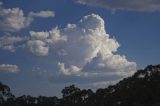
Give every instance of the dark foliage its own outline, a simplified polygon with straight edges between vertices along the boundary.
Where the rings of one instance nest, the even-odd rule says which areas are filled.
[[[90,89],[86,90],[84,89],[82,90],[78,88],[73,85],[66,87],[62,90],[62,98],[52,97],[38,96],[40,97],[33,97],[29,95],[28,96],[24,95],[19,97],[15,97],[10,91],[9,87],[1,83],[0,84],[0,106],[160,106],[160,65],[154,66],[150,65],[143,70],[139,70],[132,76],[124,79],[115,85],[107,87],[108,88],[103,89],[99,89],[95,92],[94,92]]]

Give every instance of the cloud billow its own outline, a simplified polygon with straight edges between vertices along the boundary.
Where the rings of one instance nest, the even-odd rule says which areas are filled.
[[[112,54],[117,52],[120,45],[119,44],[114,38],[110,38],[109,34],[106,33],[104,20],[98,15],[94,14],[89,15],[85,16],[76,24],[69,24],[64,28],[60,28],[56,27],[49,31],[44,32],[44,31],[40,32],[30,31],[31,39],[27,42],[37,42],[37,39],[39,43],[36,43],[37,48],[33,48],[34,44],[31,44],[27,46],[32,49],[29,50],[34,54],[38,56],[45,56],[53,54],[60,58],[57,60],[53,58],[53,61],[57,61],[57,67],[59,67],[59,73],[62,75],[67,76],[72,78],[74,75],[74,79],[77,75],[78,80],[79,79],[85,78],[84,79],[90,78],[92,83],[93,80],[95,83],[95,78],[101,78],[99,77],[105,78],[109,77],[116,78],[112,80],[112,81],[131,75],[136,71],[136,64],[137,63],[128,61],[125,56],[118,55]],[[44,54],[40,52],[44,52],[43,47],[47,50]],[[104,80],[104,79],[99,80],[99,82],[105,81]],[[38,49],[38,48],[42,48],[43,49]]]
[[[4,36],[0,37],[0,49],[5,50],[12,52],[15,52],[18,47],[17,48],[18,43],[23,43],[21,42],[25,41],[25,38],[17,36]]]
[[[49,48],[55,45],[56,47],[56,43],[63,42],[65,42],[67,40],[66,36],[61,36],[59,29],[57,28],[58,27],[54,28],[51,30],[47,32],[48,31],[44,32],[45,31],[41,32],[30,31],[31,38],[32,39],[28,40],[26,45],[32,53],[38,56],[47,56],[49,52]]]
[[[23,10],[22,10],[19,8],[11,8],[7,9],[3,8],[0,8],[0,31],[12,32],[16,32],[22,29],[27,27],[33,22],[34,18],[39,17],[43,18],[54,17],[55,15],[56,14],[52,11],[47,10],[47,11],[34,12],[30,12],[27,16],[24,14]]]
[[[104,20],[98,15],[92,14],[83,17],[80,21],[75,24],[68,24],[63,28],[55,27],[48,31],[42,31],[38,32],[34,31],[29,31],[30,37],[25,38],[17,36],[4,36],[0,37],[0,49],[7,50],[14,53],[19,45],[22,49],[26,49],[35,56],[40,57],[45,57],[42,59],[49,59],[51,64],[53,62],[56,69],[60,69],[55,73],[59,73],[53,76],[54,80],[62,82],[63,78],[67,81],[78,83],[82,83],[88,80],[85,84],[91,83],[94,85],[104,84],[105,81],[106,84],[111,83],[117,81],[122,78],[132,75],[136,70],[136,63],[128,61],[125,56],[123,56],[116,54],[117,50],[120,46],[116,39],[112,38],[106,33]],[[4,65],[0,65],[0,71],[7,72],[18,72],[18,66],[12,65],[2,64]],[[46,16],[49,17],[54,15],[50,13],[52,12],[47,12],[47,16],[43,11],[38,13],[32,13],[30,17],[44,17]],[[15,30],[15,26],[11,27],[9,29]],[[21,10],[16,9],[14,14]],[[14,11],[10,10],[6,10],[9,11]],[[20,25],[16,23],[16,25]],[[11,16],[6,16],[9,17]]]

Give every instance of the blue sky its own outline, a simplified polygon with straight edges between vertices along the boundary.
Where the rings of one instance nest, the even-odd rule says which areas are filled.
[[[29,94],[37,96],[40,95],[45,95],[49,96],[54,95],[60,95],[60,92],[63,87],[71,84],[75,84],[82,88],[89,88],[96,89],[100,87],[105,87],[116,82],[125,77],[132,75],[136,70],[144,67],[150,64],[159,64],[160,52],[159,46],[160,32],[159,30],[160,26],[160,8],[157,8],[160,4],[157,0],[149,1],[146,2],[143,0],[137,4],[134,3],[138,0],[130,1],[121,0],[121,2],[116,1],[102,0],[98,3],[97,0],[41,0],[2,0],[0,7],[0,81],[8,84],[16,95]]]

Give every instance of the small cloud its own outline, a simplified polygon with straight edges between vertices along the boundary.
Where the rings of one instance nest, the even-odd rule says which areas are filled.
[[[32,38],[33,39],[37,39],[42,40],[47,38],[48,36],[49,38],[49,33],[47,32],[39,32],[31,31],[29,32]]]
[[[39,67],[33,67],[32,70],[32,72],[36,74],[36,75],[43,76],[47,74],[47,70],[44,70]]]
[[[50,45],[51,47],[53,46],[58,42],[65,42],[67,40],[66,36],[61,36],[60,33],[59,29],[57,27],[49,31],[44,32],[40,32],[30,31],[31,38],[32,39],[28,40],[27,45],[28,48],[29,46],[29,50],[34,54],[38,56],[47,56],[49,51]]]
[[[81,69],[80,69],[76,66],[71,65],[69,68],[66,68],[64,63],[58,63],[59,68],[62,73],[66,75],[70,75],[79,73]]]
[[[6,50],[11,52],[15,52],[17,47],[16,44],[20,43],[21,42],[25,41],[25,38],[24,38],[17,36],[4,36],[0,37],[0,49]]]
[[[17,65],[5,64],[1,64],[0,67],[0,72],[5,72],[12,73],[16,73],[20,70],[19,69]]]
[[[44,56],[48,55],[49,48],[46,43],[40,40],[31,40],[27,42],[27,47],[29,48],[30,52],[31,52],[38,56]]]
[[[32,12],[29,13],[28,16],[25,15],[22,9],[16,8],[11,8],[7,9],[3,8],[0,8],[0,30],[2,31],[15,32],[27,27],[31,24],[36,17],[46,18],[50,17],[54,17],[55,15],[53,11],[41,11],[36,13]]]
[[[104,88],[108,86],[108,85],[112,85],[116,84],[119,80],[115,81],[117,80],[113,81],[106,81],[94,82],[88,85],[93,86],[93,88]]]
[[[21,29],[26,27],[30,25],[31,21],[31,20],[24,16],[23,10],[19,9],[20,8],[16,8],[8,9],[0,8],[0,30],[4,31],[15,32],[20,30]]]
[[[56,14],[52,11],[49,10],[47,11],[34,12],[30,12],[29,15],[31,17],[38,17],[45,18],[54,17],[55,15]]]

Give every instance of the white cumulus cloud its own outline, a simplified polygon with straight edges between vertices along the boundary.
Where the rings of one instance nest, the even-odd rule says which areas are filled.
[[[29,26],[34,19],[34,18],[39,17],[43,18],[54,17],[55,15],[53,11],[42,11],[35,13],[36,12],[31,12],[27,15],[25,15],[22,9],[18,8],[9,8],[11,9],[0,8],[0,30],[3,31],[15,32],[20,30]]]
[[[1,37],[0,38],[0,49],[7,50],[11,52],[15,52],[17,47],[16,44],[21,42],[25,40],[26,39],[18,36],[3,36]]]
[[[43,41],[43,48],[46,43],[45,48],[47,48],[47,52],[45,52],[45,55],[49,54],[47,53],[54,54],[61,59],[57,60],[56,60],[61,73],[63,73],[66,75],[75,75],[87,77],[89,76],[92,77],[113,75],[120,76],[128,76],[135,72],[136,68],[136,64],[137,63],[128,61],[125,56],[120,56],[122,55],[115,54],[120,45],[119,44],[114,38],[110,38],[109,34],[106,33],[104,20],[98,15],[94,14],[92,14],[84,17],[76,24],[68,24],[65,28],[61,28],[61,29],[57,27],[47,32],[37,32],[31,31],[30,33],[33,40],[39,39],[42,43]],[[36,48],[31,47],[31,51],[34,53],[40,52],[42,50],[41,49],[35,50],[40,47],[34,47]],[[93,70],[94,71],[89,71],[89,70]],[[36,44],[39,45],[41,44]]]
[[[55,13],[52,11],[48,10],[46,11],[34,12],[30,12],[29,15],[31,17],[40,17],[44,18],[53,17],[55,16]]]
[[[75,74],[80,72],[80,69],[77,67],[72,65],[68,68],[65,68],[65,67],[64,63],[58,63],[58,65],[60,69],[61,72],[66,75]]]
[[[115,38],[111,38],[106,32],[105,27],[105,22],[99,15],[93,14],[85,16],[84,16],[80,21],[75,24],[69,24],[65,26],[67,27],[61,28],[56,27],[48,31],[42,31],[38,32],[34,31],[30,31],[31,38],[27,41],[27,46],[32,53],[38,56],[47,56],[45,57],[50,59],[49,60],[54,62],[54,66],[57,62],[57,67],[59,70],[60,76],[54,76],[54,82],[55,80],[58,84],[58,81],[63,82],[71,81],[72,82],[83,83],[87,80],[88,83],[101,82],[110,81],[108,82],[117,81],[122,78],[132,75],[136,70],[136,63],[131,61],[128,61],[126,57],[122,55],[117,54],[117,51],[120,46],[120,45]]]
[[[47,32],[40,32],[30,31],[30,34],[33,39],[42,39],[42,40],[47,38],[49,35],[49,33]]]
[[[17,31],[28,26],[29,26],[29,25],[31,22],[31,20],[24,16],[24,14],[22,10],[18,8],[6,9],[1,8],[0,11],[0,30],[13,32],[16,31]]]
[[[31,38],[27,43],[27,47],[29,47],[29,50],[34,54],[38,56],[44,56],[48,55],[49,50],[50,46],[51,46],[51,47],[55,45],[55,43],[60,42],[65,42],[67,40],[66,36],[61,36],[60,33],[59,29],[56,27],[57,28],[53,28],[52,30],[44,32],[40,32],[30,31]]]
[[[30,51],[36,55],[40,56],[44,56],[48,55],[48,52],[49,48],[46,43],[40,40],[31,40],[27,42],[27,46],[28,46]]]
[[[15,73],[19,71],[19,69],[17,65],[7,64],[0,64],[0,72],[6,72]]]
[[[76,74],[79,75],[86,76],[103,75],[105,72],[105,75],[110,74],[121,75],[119,76],[127,75],[131,75],[136,69],[136,63],[134,62],[130,62],[123,56],[119,55],[115,55],[112,53],[116,52],[120,45],[119,44],[114,38],[110,38],[108,33],[106,33],[105,28],[105,22],[99,15],[93,14],[90,15],[86,16],[80,20],[77,24],[69,24],[64,28],[60,29],[57,27],[49,31],[43,32],[45,31],[39,32],[30,31],[31,36],[31,40],[27,42],[30,49],[30,51],[33,53],[40,56],[44,56],[48,55],[48,53],[52,54],[56,54],[60,59],[61,60],[56,60],[59,67],[60,71],[66,75]],[[94,68],[90,69],[99,70],[106,70],[104,71],[97,72],[91,73],[86,71],[85,67],[89,66],[92,63],[94,63]]]
[[[104,20],[98,15],[92,14],[87,16],[86,15],[83,19],[82,18],[78,24],[69,24],[62,30],[61,31],[62,34],[67,36],[67,42],[61,46],[60,50],[64,50],[66,55],[62,55],[61,59],[60,61],[64,63],[63,65],[65,64],[64,68],[68,69],[72,66],[79,68],[79,70],[83,71],[86,73],[83,73],[79,71],[75,70],[75,72],[85,76],[101,75],[105,74],[106,75],[111,73],[117,75],[123,76],[124,75],[131,75],[136,69],[136,63],[134,62],[130,62],[124,57],[126,56],[116,55],[112,54],[117,51],[118,47],[120,46],[118,42],[113,38],[110,38],[108,34],[106,33],[105,29],[105,25]],[[96,72],[92,73],[90,72],[85,72],[86,70],[84,68],[85,66],[86,68],[89,63],[94,63],[95,70],[105,70],[105,71]],[[75,74],[73,70],[69,73],[73,72]],[[66,71],[63,72],[66,73]]]

